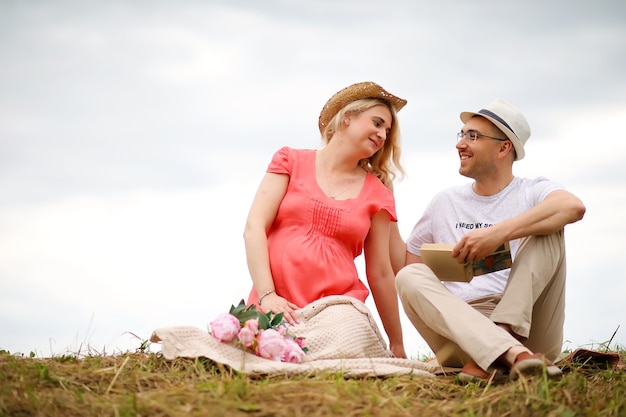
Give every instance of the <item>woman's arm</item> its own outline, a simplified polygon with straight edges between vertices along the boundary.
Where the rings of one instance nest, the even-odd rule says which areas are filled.
[[[394,275],[407,264],[406,254],[407,256],[406,244],[401,235],[399,229],[398,222],[390,222],[389,245],[389,249],[391,264]],[[394,194],[394,188],[393,183],[388,187]]]
[[[389,253],[390,243],[390,217],[386,211],[381,211],[372,217],[372,224],[364,245],[364,252],[367,278],[381,321],[389,339],[390,349],[396,357],[406,358],[406,354],[404,349],[397,294],[395,287],[395,276],[392,269]]]
[[[286,192],[289,181],[289,176],[285,174],[266,173],[256,193],[247,218],[244,235],[247,264],[254,287],[260,298],[268,292],[272,292],[262,299],[261,311],[271,311],[275,313],[284,313],[284,319],[290,323],[298,322],[294,312],[297,306],[276,294],[273,278],[270,269],[267,234],[276,217],[281,202]]]

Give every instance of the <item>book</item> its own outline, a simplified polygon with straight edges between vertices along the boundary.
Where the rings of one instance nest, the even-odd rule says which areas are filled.
[[[509,268],[512,266],[512,260],[509,242],[505,242],[492,253],[481,259],[470,263],[460,264],[451,254],[455,245],[431,243],[426,243],[421,246],[420,250],[423,263],[430,267],[438,278],[442,281],[454,281],[467,282],[471,281],[473,277]]]

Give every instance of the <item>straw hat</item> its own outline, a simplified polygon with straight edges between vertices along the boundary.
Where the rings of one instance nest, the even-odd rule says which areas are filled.
[[[487,106],[477,112],[464,112],[460,113],[460,119],[465,123],[471,118],[475,116],[480,116],[489,120],[503,132],[512,143],[516,152],[516,160],[522,160],[525,155],[524,146],[531,134],[529,125],[526,119],[521,112],[510,104],[501,99],[496,99]]]
[[[324,130],[333,117],[346,105],[354,101],[367,98],[375,98],[382,99],[386,101],[398,112],[406,105],[407,101],[395,96],[384,89],[379,85],[370,81],[353,84],[339,91],[330,98],[321,110],[318,123],[319,129],[322,134]]]

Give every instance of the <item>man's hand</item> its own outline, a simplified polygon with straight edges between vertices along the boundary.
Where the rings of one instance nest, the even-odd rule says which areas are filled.
[[[473,262],[483,258],[496,250],[506,240],[504,235],[500,233],[497,224],[491,227],[474,230],[464,235],[455,246],[452,252],[452,256],[460,263],[464,263]]]

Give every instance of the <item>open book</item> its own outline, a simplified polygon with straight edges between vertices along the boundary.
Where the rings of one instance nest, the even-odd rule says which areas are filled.
[[[492,253],[484,258],[470,263],[462,264],[458,263],[456,259],[451,256],[454,245],[445,244],[427,243],[423,244],[420,249],[422,261],[431,268],[437,277],[442,281],[456,281],[467,282],[471,281],[473,277],[509,268],[512,266],[512,261],[509,242],[505,242]]]

